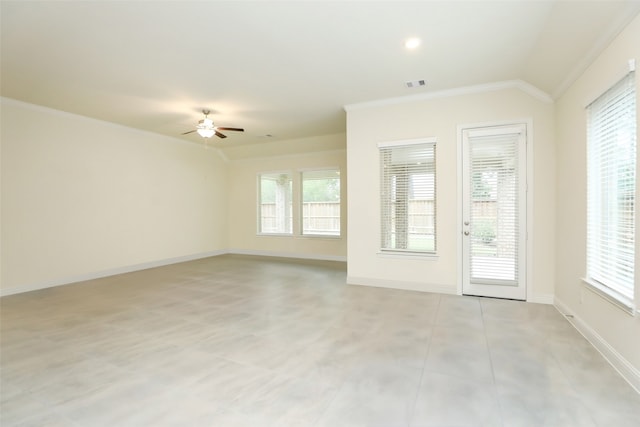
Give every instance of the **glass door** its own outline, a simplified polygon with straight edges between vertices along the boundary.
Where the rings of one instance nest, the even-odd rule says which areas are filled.
[[[463,294],[526,300],[525,268],[526,212],[526,125],[517,125],[462,129],[462,154],[463,176],[462,189],[463,199],[462,232],[463,249],[462,254]]]

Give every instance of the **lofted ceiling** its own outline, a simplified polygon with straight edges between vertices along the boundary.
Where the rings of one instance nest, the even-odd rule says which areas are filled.
[[[217,126],[244,127],[245,133],[228,132],[228,138],[211,140],[220,147],[278,143],[292,150],[287,141],[345,132],[345,105],[509,80],[522,80],[556,98],[640,10],[640,1],[188,1],[0,1],[1,24],[1,96],[11,98],[190,141],[203,142],[197,134],[180,135],[194,128],[206,108]],[[404,40],[418,36],[423,43],[415,50],[405,49]],[[405,81],[425,79],[427,85],[409,90]]]

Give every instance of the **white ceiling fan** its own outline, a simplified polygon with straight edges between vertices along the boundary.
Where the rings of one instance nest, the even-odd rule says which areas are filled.
[[[240,128],[223,127],[215,126],[212,120],[208,118],[210,111],[208,110],[203,110],[204,118],[198,122],[196,129],[183,133],[182,135],[190,134],[191,133],[196,132],[204,138],[211,138],[214,134],[220,138],[226,138],[227,136],[218,131],[231,131],[244,132],[244,129]]]

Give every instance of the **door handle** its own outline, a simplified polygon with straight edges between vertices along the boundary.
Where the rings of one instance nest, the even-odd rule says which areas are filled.
[[[464,235],[467,236],[471,233],[468,231],[464,231]]]

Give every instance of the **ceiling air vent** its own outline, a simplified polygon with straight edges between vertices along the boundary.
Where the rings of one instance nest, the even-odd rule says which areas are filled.
[[[415,80],[413,81],[409,81],[405,82],[406,87],[409,88],[414,88],[426,86],[426,84],[425,80]]]

